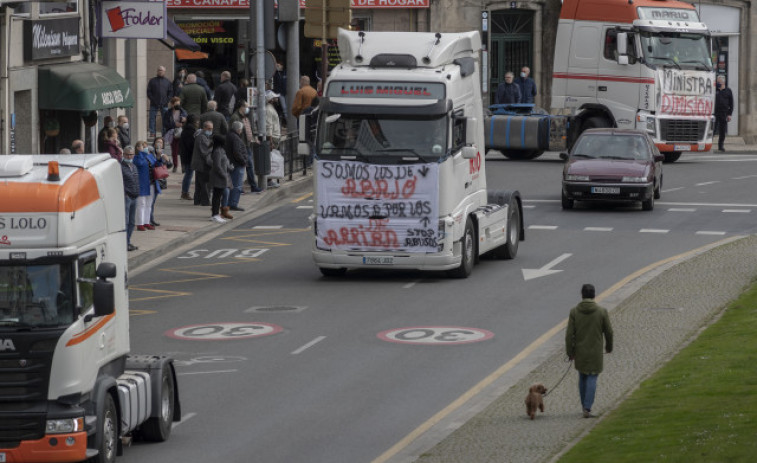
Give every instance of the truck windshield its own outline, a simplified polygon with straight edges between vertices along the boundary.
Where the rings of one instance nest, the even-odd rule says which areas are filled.
[[[72,324],[74,317],[75,299],[72,262],[58,264],[34,265],[0,265],[0,330],[9,327],[36,328],[52,327]]]
[[[712,64],[709,52],[709,42],[708,37],[702,34],[671,32],[645,32],[640,32],[641,47],[646,63],[652,66],[673,67],[682,69],[712,70]]]
[[[328,160],[351,159],[371,163],[434,162],[446,156],[448,151],[447,119],[445,115],[417,117],[386,115],[344,114],[325,114],[320,119],[321,126],[318,131],[317,151],[319,158]]]

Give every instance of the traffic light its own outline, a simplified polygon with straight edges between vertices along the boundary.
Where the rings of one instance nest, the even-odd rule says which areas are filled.
[[[305,37],[312,38],[329,38],[336,39],[339,27],[347,29],[350,25],[351,19],[350,0],[306,0],[305,22],[304,33]]]

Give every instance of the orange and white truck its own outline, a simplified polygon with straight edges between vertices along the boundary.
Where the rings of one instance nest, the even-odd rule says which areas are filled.
[[[689,3],[673,0],[564,0],[557,31],[552,92],[552,112],[570,116],[569,144],[586,128],[611,127],[636,129],[648,132],[668,163],[677,160],[683,152],[709,151],[712,145],[715,75],[711,59],[711,41],[707,26],[701,22],[696,9]]]
[[[94,155],[0,155],[0,462],[71,462],[88,460],[99,463],[111,463],[122,450],[123,439],[138,434],[145,440],[162,441],[169,437],[173,422],[180,419],[179,395],[172,359],[158,355],[130,355],[124,196],[121,166],[107,154]]]

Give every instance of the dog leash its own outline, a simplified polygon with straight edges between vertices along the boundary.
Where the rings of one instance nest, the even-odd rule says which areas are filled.
[[[570,372],[573,361],[573,360],[569,359],[568,362],[568,366],[565,372],[559,381],[552,388],[547,390],[547,391],[543,396],[545,397],[550,394],[557,387],[557,385],[558,387],[568,374]]]

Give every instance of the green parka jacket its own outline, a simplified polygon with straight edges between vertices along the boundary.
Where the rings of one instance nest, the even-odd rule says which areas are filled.
[[[595,303],[593,299],[583,299],[578,305],[571,309],[566,330],[566,352],[569,357],[574,358],[576,371],[586,374],[600,374],[603,369],[603,335],[604,337],[604,351],[610,353],[613,349],[613,332],[607,310]]]

